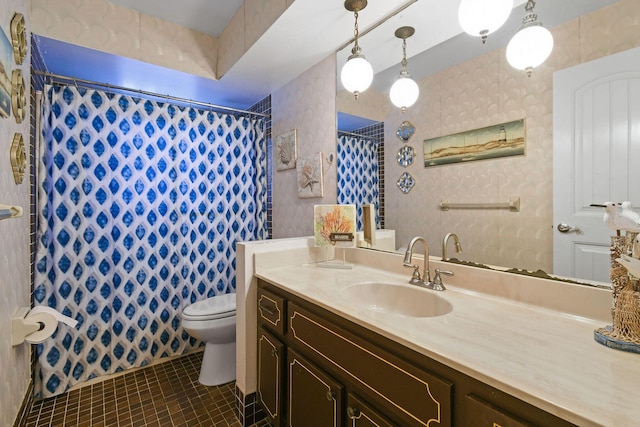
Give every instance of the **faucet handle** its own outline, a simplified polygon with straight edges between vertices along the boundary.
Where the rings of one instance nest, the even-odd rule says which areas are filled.
[[[432,284],[432,288],[435,290],[444,290],[446,289],[442,281],[441,274],[443,274],[449,276],[453,276],[454,273],[450,271],[442,270],[436,267],[435,271],[435,275]]]
[[[410,279],[409,283],[414,284],[420,284],[422,283],[422,279],[419,270],[419,266],[408,263],[403,263],[403,266],[406,267],[413,268],[412,278]]]
[[[436,268],[435,271],[436,275],[441,274],[442,274],[449,276],[453,276],[454,274],[453,272],[439,269],[440,268]]]

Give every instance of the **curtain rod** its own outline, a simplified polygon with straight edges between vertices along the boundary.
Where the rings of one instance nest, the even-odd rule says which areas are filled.
[[[371,136],[345,131],[339,130],[337,131],[338,135],[342,135],[351,136],[357,137],[365,139],[369,139],[373,140],[378,138]]]
[[[197,106],[207,107],[212,110],[216,110],[224,112],[230,112],[239,113],[269,118],[270,114],[261,113],[229,107],[220,106],[215,104],[181,98],[166,94],[160,94],[139,89],[135,89],[104,83],[50,73],[37,70],[33,70],[32,74],[35,74],[50,79],[52,84],[57,79],[58,83],[69,82],[73,82],[77,87],[78,84],[108,89],[106,91],[114,90],[138,94],[145,96],[159,98]]]
[[[345,131],[347,130],[338,130],[338,135],[356,136],[359,138],[372,138],[369,136],[367,136],[360,133],[350,132]]]

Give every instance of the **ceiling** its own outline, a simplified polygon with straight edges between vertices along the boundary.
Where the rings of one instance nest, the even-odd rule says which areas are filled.
[[[340,68],[349,53],[353,36],[354,15],[344,9],[343,0],[295,0],[291,5],[265,33],[221,79],[217,81],[41,37],[36,39],[48,71],[53,73],[220,105],[244,109],[276,90],[340,48],[345,47],[338,55],[337,64]],[[406,41],[410,72],[415,78],[419,78],[499,47],[503,47],[517,30],[524,15],[523,0],[514,0],[514,9],[507,23],[489,38],[485,46],[478,39],[463,33],[457,21],[458,0],[371,0],[366,8],[359,13],[360,45],[375,71],[374,88],[386,92],[398,73],[402,51],[400,40],[394,37],[394,29],[408,24],[416,28],[416,34]],[[217,37],[242,4],[242,0],[112,0],[108,1]],[[609,4],[618,0],[546,0],[536,2],[536,13],[547,28]]]

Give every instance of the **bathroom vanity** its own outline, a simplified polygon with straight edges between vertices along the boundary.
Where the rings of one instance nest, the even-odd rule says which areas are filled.
[[[257,309],[258,326],[257,343],[258,351],[257,398],[275,424],[295,427],[330,426],[596,426],[633,425],[639,417],[640,356],[606,348],[593,341],[593,330],[605,324],[604,319],[587,317],[591,309],[606,311],[606,291],[505,274],[484,286],[485,293],[478,292],[491,273],[433,261],[431,266],[455,270],[444,292],[427,291],[406,283],[410,273],[407,269],[381,270],[385,262],[373,259],[370,265],[356,263],[352,270],[334,270],[306,264],[255,269],[258,280]],[[478,280],[467,288],[455,283],[467,280],[475,274]],[[565,310],[558,310],[557,299],[562,299]],[[552,301],[548,307],[540,304],[545,298]],[[255,265],[274,264],[267,260]],[[277,259],[291,258],[276,254]]]
[[[258,292],[258,312],[260,327],[258,335],[258,382],[259,398],[276,425],[307,426],[376,426],[450,426],[454,425],[475,426],[522,426],[534,424],[544,426],[566,426],[573,425],[525,403],[483,383],[413,351],[264,281],[260,280]]]

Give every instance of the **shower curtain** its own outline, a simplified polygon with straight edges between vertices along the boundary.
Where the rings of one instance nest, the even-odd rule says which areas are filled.
[[[201,299],[235,291],[235,242],[266,238],[266,164],[264,120],[229,115],[89,89],[63,86],[46,86],[42,112],[42,137],[38,154],[38,206],[34,304],[49,306],[79,321],[75,330],[61,324],[52,338],[37,346],[36,396],[46,397],[61,393],[77,382],[147,364],[162,357],[185,353],[201,344],[181,329],[179,313],[187,305]]]
[[[338,204],[356,204],[357,226],[359,231],[363,229],[362,216],[362,204],[374,204],[376,215],[376,228],[380,228],[379,205],[379,166],[378,153],[379,143],[370,138],[358,137],[351,135],[339,135],[337,147],[338,193]]]

